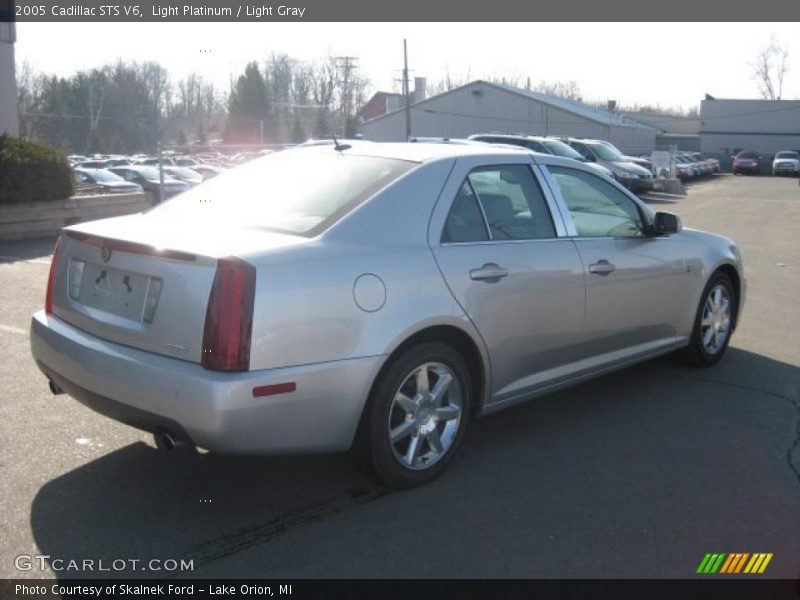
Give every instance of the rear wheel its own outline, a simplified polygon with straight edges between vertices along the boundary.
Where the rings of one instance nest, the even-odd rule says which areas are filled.
[[[436,477],[449,465],[461,444],[469,418],[472,394],[471,380],[466,366],[461,356],[449,346],[439,343],[424,343],[410,349],[393,361],[380,377],[369,400],[362,423],[356,450],[362,463],[383,482],[393,487],[409,487],[426,483]]]
[[[704,367],[716,364],[723,356],[728,346],[733,327],[737,300],[732,282],[728,276],[721,272],[716,272],[711,278],[705,288],[697,311],[690,344],[682,353],[682,357],[691,364]]]

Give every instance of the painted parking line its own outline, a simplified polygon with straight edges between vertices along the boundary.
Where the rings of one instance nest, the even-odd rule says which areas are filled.
[[[12,326],[0,324],[0,331],[22,335],[27,335],[28,331],[24,329]]]

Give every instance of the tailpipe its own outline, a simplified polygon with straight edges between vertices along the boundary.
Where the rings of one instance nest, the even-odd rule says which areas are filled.
[[[53,395],[59,395],[64,393],[64,390],[57,385],[52,379],[48,379],[48,386],[50,390]]]
[[[188,445],[186,443],[175,437],[175,435],[169,431],[165,430],[159,430],[154,433],[154,441],[157,448],[163,451],[170,451],[185,447]]]

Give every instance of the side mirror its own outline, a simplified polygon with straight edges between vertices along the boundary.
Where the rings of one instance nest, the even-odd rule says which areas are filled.
[[[653,231],[656,235],[678,233],[682,230],[682,224],[680,218],[676,215],[670,213],[658,212],[655,215],[653,226]]]
[[[586,158],[588,162],[596,162],[596,159],[593,155],[589,154],[584,157]]]

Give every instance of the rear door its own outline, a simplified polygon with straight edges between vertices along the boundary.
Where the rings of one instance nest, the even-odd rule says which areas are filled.
[[[586,274],[586,352],[599,362],[617,360],[625,355],[656,350],[675,342],[681,315],[688,303],[688,280],[681,242],[673,236],[648,236],[645,230],[646,218],[637,202],[613,184],[589,172],[564,166],[547,166],[550,184],[569,219],[567,226],[577,246]]]
[[[493,161],[485,157],[459,157],[436,207],[429,232],[429,241],[439,267],[450,289],[483,338],[491,360],[492,400],[502,400],[522,394],[554,376],[554,371],[579,355],[584,315],[584,276],[579,256],[572,241],[564,237],[565,230],[548,194],[535,175],[529,156],[506,156]]]

